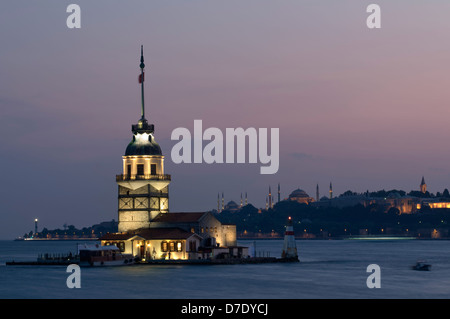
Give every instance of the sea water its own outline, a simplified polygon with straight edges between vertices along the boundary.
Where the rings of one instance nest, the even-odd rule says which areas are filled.
[[[70,252],[75,253],[77,241],[0,241],[0,298],[65,298],[130,298],[169,299],[177,298],[212,299],[297,299],[342,298],[347,299],[370,298],[450,298],[450,241],[442,240],[384,240],[296,240],[300,263],[243,264],[225,265],[136,265],[120,267],[88,268],[81,268],[81,288],[67,288],[66,281],[69,275],[65,266],[5,266],[6,261],[34,261],[40,253],[66,254]],[[239,241],[238,245],[255,246],[257,255],[280,257],[283,244],[282,240]],[[367,288],[367,278],[372,274],[366,270],[370,264],[377,264],[380,268],[380,288]],[[417,271],[410,269],[418,260],[425,260],[432,265],[431,271]]]

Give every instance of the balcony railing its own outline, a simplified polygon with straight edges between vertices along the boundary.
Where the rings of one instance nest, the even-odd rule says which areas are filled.
[[[136,174],[119,174],[121,175],[116,175],[116,181],[120,181],[139,180],[161,180],[170,181],[171,179],[171,175],[167,174],[157,174],[153,175],[149,174],[140,175]]]

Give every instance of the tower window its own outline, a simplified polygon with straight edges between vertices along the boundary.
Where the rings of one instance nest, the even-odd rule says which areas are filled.
[[[137,167],[137,175],[144,175],[144,165],[142,164],[138,164]]]
[[[156,164],[151,164],[150,169],[151,167],[151,175],[156,175]]]
[[[129,164],[128,163],[127,168],[126,174],[131,175],[131,164]]]

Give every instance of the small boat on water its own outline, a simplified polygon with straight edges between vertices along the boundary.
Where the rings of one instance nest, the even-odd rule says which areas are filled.
[[[431,265],[423,261],[418,261],[412,268],[413,270],[424,271],[429,271],[431,267]]]
[[[78,246],[79,262],[79,266],[117,266],[132,265],[135,261],[132,255],[126,254],[122,254],[119,249],[114,245],[107,246],[95,245],[88,245],[84,244]]]

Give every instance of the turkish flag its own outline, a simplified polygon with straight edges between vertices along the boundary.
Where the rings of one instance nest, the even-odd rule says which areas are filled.
[[[142,83],[144,81],[144,77],[145,73],[143,71],[143,73],[139,75],[138,80],[139,83]]]

